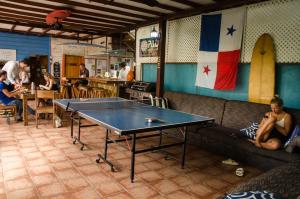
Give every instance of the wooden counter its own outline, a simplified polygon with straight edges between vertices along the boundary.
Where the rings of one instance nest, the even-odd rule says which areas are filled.
[[[117,79],[107,78],[103,78],[91,77],[86,79],[89,81],[89,85],[93,87],[97,87],[106,89],[111,91],[113,97],[114,96],[119,96],[119,92],[120,88],[121,85],[125,85],[127,82],[128,81]]]

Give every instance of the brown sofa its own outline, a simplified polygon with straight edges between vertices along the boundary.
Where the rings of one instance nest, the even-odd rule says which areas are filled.
[[[270,106],[266,105],[240,101],[228,100],[212,97],[174,92],[165,92],[164,97],[168,99],[169,106],[170,108],[186,112],[215,118],[216,125],[214,127],[206,128],[197,128],[197,126],[191,127],[189,129],[189,143],[200,146],[202,148],[215,153],[223,155],[244,163],[266,170],[272,169],[285,163],[294,161],[300,159],[300,153],[287,153],[282,149],[275,151],[270,151],[258,148],[245,139],[241,134],[239,130],[248,126],[253,122],[259,122],[266,111],[270,111]],[[291,109],[286,110],[293,115],[295,125],[296,124],[300,124],[300,110]]]

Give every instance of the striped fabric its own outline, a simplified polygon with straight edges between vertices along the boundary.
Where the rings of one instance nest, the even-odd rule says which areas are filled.
[[[249,138],[254,140],[256,137],[256,132],[259,127],[259,124],[255,122],[253,122],[250,126],[246,128],[240,129],[240,132],[245,136]]]
[[[226,195],[224,199],[281,199],[281,197],[276,194],[266,191],[251,191],[247,192],[243,192]]]

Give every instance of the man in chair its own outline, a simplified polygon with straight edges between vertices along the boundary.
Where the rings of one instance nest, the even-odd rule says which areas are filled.
[[[5,83],[5,82],[7,79],[7,72],[3,70],[1,70],[0,73],[0,103],[1,103],[5,105],[15,105],[17,110],[17,119],[18,121],[22,121],[22,114],[23,110],[22,101],[15,98],[23,91],[20,88],[15,90],[14,89],[13,85]],[[28,108],[28,112],[33,115],[35,115],[35,111],[29,107]]]

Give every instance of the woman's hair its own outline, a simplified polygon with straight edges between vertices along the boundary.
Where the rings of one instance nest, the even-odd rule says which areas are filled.
[[[271,103],[272,104],[276,104],[281,107],[283,106],[283,100],[277,95],[275,95],[271,100],[270,104]]]
[[[44,72],[46,73],[42,74],[50,79],[54,80],[54,78],[50,73],[46,72]]]

